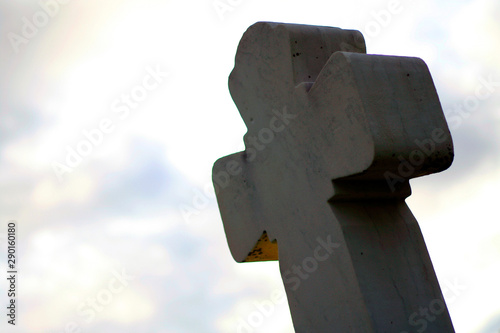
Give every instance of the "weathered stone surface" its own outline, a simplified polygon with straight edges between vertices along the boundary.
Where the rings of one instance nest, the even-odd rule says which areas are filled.
[[[418,223],[403,200],[411,193],[409,179],[447,169],[453,160],[453,144],[430,73],[424,62],[419,58],[367,55],[362,35],[356,31],[325,27],[260,22],[250,27],[241,39],[236,56],[235,67],[229,78],[229,89],[248,130],[245,136],[245,151],[222,158],[214,164],[213,178],[220,210],[231,253],[237,262],[278,259],[296,332],[397,332],[418,330],[421,317],[427,321],[426,332],[454,332]],[[432,321],[420,312],[422,308],[435,310]]]

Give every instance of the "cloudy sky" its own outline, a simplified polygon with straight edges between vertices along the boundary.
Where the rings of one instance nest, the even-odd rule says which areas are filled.
[[[211,166],[217,158],[241,150],[245,127],[227,89],[227,78],[233,66],[237,44],[247,27],[259,20],[332,26],[360,30],[366,36],[368,53],[422,57],[429,66],[454,138],[456,158],[452,167],[444,173],[412,180],[413,194],[407,201],[422,229],[457,332],[499,333],[500,329],[500,226],[497,213],[500,157],[500,43],[500,3],[494,0],[384,1],[206,0],[182,1],[156,0],[14,1],[0,0],[0,230],[1,251],[0,276],[7,275],[6,238],[8,220],[18,222],[18,281],[17,326],[13,328],[2,315],[1,332],[238,332],[239,327],[251,325],[252,332],[293,332],[291,320],[284,293],[277,263],[236,264],[230,256],[211,184]],[[6,279],[1,278],[0,305],[7,306]],[[263,314],[258,305],[271,299],[274,307]]]

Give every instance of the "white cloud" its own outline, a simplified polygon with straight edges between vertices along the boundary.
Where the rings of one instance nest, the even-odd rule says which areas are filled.
[[[497,60],[497,55],[500,51],[500,45],[497,38],[500,34],[500,24],[497,18],[500,13],[500,6],[497,1],[491,0],[476,0],[467,3],[461,7],[459,12],[453,18],[449,27],[451,40],[453,47],[456,52],[457,56],[465,58],[472,65],[477,62],[480,66],[484,66],[497,72],[500,70],[500,66]]]

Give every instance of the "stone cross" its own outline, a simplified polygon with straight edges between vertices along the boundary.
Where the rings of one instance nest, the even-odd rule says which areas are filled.
[[[453,161],[453,144],[429,70],[420,58],[367,55],[363,36],[357,31],[326,27],[260,22],[251,26],[244,34],[238,46],[234,69],[229,78],[230,93],[248,129],[244,139],[245,151],[221,158],[214,165],[213,178],[220,210],[231,253],[237,262],[278,260],[296,332],[453,332],[453,326],[418,224],[405,202],[410,193],[409,179],[445,170]]]

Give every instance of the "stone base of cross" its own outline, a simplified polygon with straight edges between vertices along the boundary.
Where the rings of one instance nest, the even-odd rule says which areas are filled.
[[[420,58],[367,55],[362,35],[356,31],[325,27],[259,22],[245,32],[238,47],[234,68],[229,79],[230,92],[248,129],[244,138],[246,150],[220,159],[214,165],[213,178],[220,210],[231,253],[237,262],[278,260],[296,332],[437,332],[454,332],[452,323],[418,224],[405,202],[410,193],[409,179],[445,170],[453,161],[453,144],[429,70]]]

